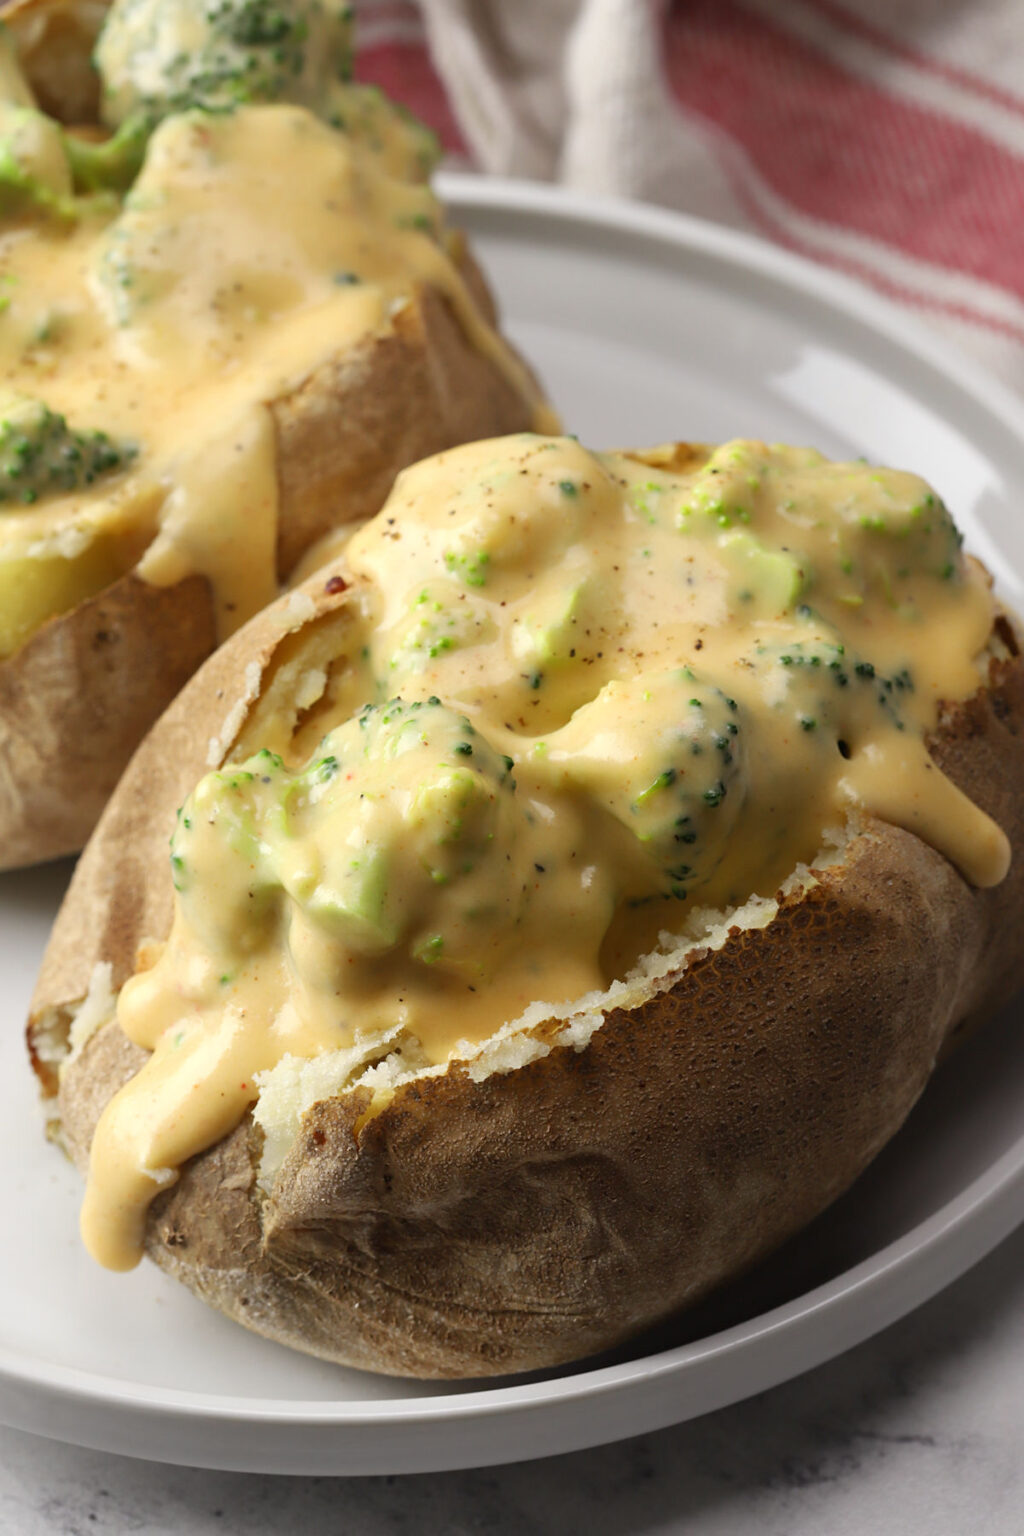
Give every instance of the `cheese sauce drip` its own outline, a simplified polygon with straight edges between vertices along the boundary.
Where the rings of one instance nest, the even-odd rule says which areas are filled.
[[[478,309],[457,267],[438,202],[422,179],[408,130],[394,108],[362,87],[335,85],[332,99],[343,133],[298,104],[251,105],[224,112],[189,111],[165,118],[150,137],[142,169],[121,208],[111,198],[80,202],[72,220],[19,219],[0,229],[0,393],[42,401],[80,434],[100,431],[127,447],[125,469],[67,494],[0,506],[0,656],[15,650],[42,621],[96,589],[89,550],[116,541],[122,570],[147,549],[138,573],[150,583],[166,586],[197,570],[211,579],[222,637],[276,595],[277,474],[269,402],[288,393],[333,356],[366,338],[388,333],[398,312],[424,284],[444,294],[471,344],[531,403],[540,424],[548,414],[524,368]],[[119,573],[109,560],[98,564],[105,578]]]
[[[258,1077],[285,1058],[354,1050],[362,1062],[396,1048],[414,1065],[443,1064],[539,1000],[558,1006],[609,984],[684,922],[689,903],[726,908],[771,893],[853,816],[873,814],[921,835],[977,885],[997,884],[1009,865],[1005,835],[934,767],[924,743],[944,700],[964,699],[977,689],[994,610],[985,576],[961,555],[959,535],[938,496],[914,474],[830,462],[811,451],[738,441],[717,449],[593,455],[573,440],[525,435],[456,449],[406,470],[381,514],[351,539],[346,562],[357,583],[355,664],[342,717],[307,763],[264,752],[206,777],[183,808],[171,849],[178,903],[171,937],[154,967],[125,984],[117,1010],[122,1029],[153,1056],[107,1108],[96,1134],[82,1230],[93,1253],[115,1268],[138,1258],[148,1203],[186,1158],[225,1135],[258,1097]]]

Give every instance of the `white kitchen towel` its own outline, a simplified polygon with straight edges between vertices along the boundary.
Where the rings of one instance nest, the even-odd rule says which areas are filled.
[[[405,100],[438,130],[453,162],[494,174],[544,178],[588,191],[644,199],[752,231],[866,283],[918,313],[1024,391],[1024,4],[1019,0],[418,0],[361,0],[358,71]]]

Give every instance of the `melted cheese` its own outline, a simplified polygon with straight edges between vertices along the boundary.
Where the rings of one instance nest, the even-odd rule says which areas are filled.
[[[975,692],[995,612],[985,575],[960,554],[958,534],[937,496],[916,475],[829,463],[813,452],[741,442],[718,449],[593,455],[573,440],[523,436],[456,449],[405,471],[381,514],[352,537],[345,558],[353,589],[346,652],[353,660],[313,758],[298,740],[208,776],[186,803],[172,849],[178,900],[172,933],[156,964],[123,987],[117,1013],[127,1036],[154,1054],[105,1110],[96,1134],[82,1228],[91,1251],[114,1268],[137,1261],[148,1203],[183,1162],[234,1127],[259,1095],[259,1077],[283,1060],[340,1054],[353,1070],[396,1049],[411,1063],[442,1065],[542,1000],[558,1011],[623,974],[683,925],[692,904],[727,909],[773,892],[852,818],[875,815],[930,841],[976,885],[997,884],[1009,866],[1006,836],[934,767],[924,744],[943,704]]]
[[[420,285],[430,285],[446,296],[469,341],[530,401],[541,425],[549,416],[523,366],[480,313],[450,255],[440,209],[428,187],[398,177],[402,155],[385,133],[367,141],[337,133],[300,106],[275,105],[168,118],[154,134],[141,175],[116,216],[94,210],[72,226],[24,223],[0,233],[0,377],[5,388],[43,399],[78,429],[100,429],[139,448],[129,472],[100,480],[91,488],[24,508],[0,507],[0,581],[6,562],[42,557],[74,559],[94,540],[130,521],[157,537],[138,567],[144,579],[163,586],[197,570],[212,582],[222,636],[238,626],[276,593],[277,476],[269,403],[299,385],[330,358],[370,336],[383,334]],[[5,639],[9,649],[26,638],[24,624]]]

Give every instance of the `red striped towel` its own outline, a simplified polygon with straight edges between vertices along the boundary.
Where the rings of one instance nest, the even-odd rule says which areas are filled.
[[[405,101],[438,131],[451,163],[490,172],[544,177],[588,190],[642,198],[751,230],[864,282],[917,311],[1019,389],[1024,389],[1024,7],[1019,0],[899,0],[514,0],[361,0],[358,72]]]

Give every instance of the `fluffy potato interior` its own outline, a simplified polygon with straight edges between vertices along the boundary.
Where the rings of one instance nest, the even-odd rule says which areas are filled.
[[[485,1039],[464,1046],[457,1059],[474,1081],[525,1067],[563,1045],[582,1052],[613,1010],[634,1008],[671,983],[694,958],[721,948],[730,934],[767,927],[778,910],[777,900],[754,897],[742,907],[729,911],[697,910],[689,914],[683,935],[663,935],[664,944],[649,955],[641,956],[628,975],[602,991],[594,991],[561,1010],[543,1002],[533,1004],[518,1018],[503,1024]],[[372,1093],[371,1107],[363,1115],[362,1124],[383,1110],[399,1086],[445,1075],[452,1063],[430,1063],[417,1040],[396,1029],[359,1048],[330,1053],[305,1061],[289,1056],[258,1078],[259,1093],[252,1114],[263,1135],[258,1181],[269,1192],[280,1169],[299,1137],[304,1116],[314,1104],[364,1087]],[[786,885],[787,893],[802,890],[815,879],[812,869],[800,868]],[[816,867],[824,867],[841,857],[840,849],[823,853]]]

